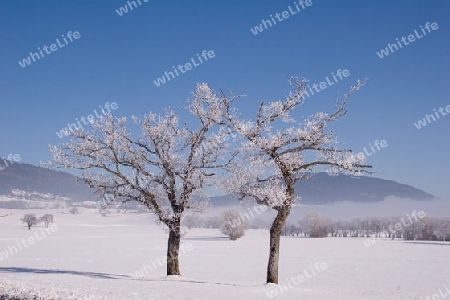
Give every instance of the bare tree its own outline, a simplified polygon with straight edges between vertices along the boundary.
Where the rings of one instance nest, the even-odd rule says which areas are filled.
[[[239,196],[240,200],[252,199],[261,205],[266,205],[278,211],[270,230],[270,251],[267,272],[267,283],[278,283],[278,269],[280,238],[282,229],[296,199],[294,185],[298,180],[309,179],[308,173],[322,166],[356,175],[363,173],[371,173],[366,170],[372,166],[364,164],[364,155],[354,155],[350,149],[338,149],[338,142],[333,131],[326,130],[328,124],[338,120],[347,113],[346,105],[350,95],[359,90],[365,83],[360,81],[344,96],[342,101],[338,98],[336,102],[337,106],[336,110],[330,114],[319,112],[305,119],[303,123],[298,123],[290,114],[293,110],[304,102],[306,91],[306,80],[290,78],[292,89],[285,99],[269,103],[261,102],[257,111],[255,120],[247,120],[241,117],[236,108],[231,106],[237,97],[233,96],[228,99],[222,91],[223,100],[227,109],[226,114],[227,125],[245,138],[239,149],[237,158],[228,169],[231,174],[225,184],[229,191]]]
[[[298,229],[300,233],[301,236],[303,234],[306,238],[307,233],[306,232],[306,227],[307,227],[304,221],[304,219],[298,221]]]
[[[51,214],[47,214],[43,215],[43,216],[39,218],[39,222],[44,222],[45,226],[48,227],[49,225],[50,224],[54,222],[53,215]]]
[[[179,118],[171,109],[161,116],[151,112],[142,119],[133,116],[134,123],[141,129],[140,137],[133,137],[134,130],[127,129],[127,117],[118,118],[108,115],[92,123],[93,131],[76,130],[70,134],[71,141],[59,147],[51,146],[55,165],[69,168],[90,171],[82,175],[83,181],[102,195],[111,195],[123,201],[139,201],[157,216],[157,221],[166,225],[169,232],[167,254],[167,275],[180,275],[178,255],[181,236],[180,229],[181,218],[185,210],[203,211],[209,201],[193,201],[193,194],[201,191],[204,186],[210,183],[214,175],[211,171],[222,157],[222,151],[226,146],[225,138],[229,135],[221,129],[214,130],[216,124],[221,122],[222,100],[205,84],[198,84],[190,100],[185,108],[200,122],[194,131],[189,129],[186,124],[180,125]]]
[[[220,229],[221,232],[226,235],[232,240],[236,240],[241,237],[245,235],[245,231],[249,227],[247,218],[245,218],[234,209],[229,209],[231,210],[224,211],[221,216]]]
[[[37,225],[38,223],[38,219],[37,219],[35,214],[25,214],[21,221],[27,224],[29,231],[33,225]]]

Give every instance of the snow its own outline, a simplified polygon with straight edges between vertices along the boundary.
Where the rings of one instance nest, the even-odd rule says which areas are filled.
[[[450,283],[450,244],[443,243],[382,240],[368,247],[364,244],[365,238],[334,238],[314,239],[294,237],[282,237],[279,274],[280,284],[292,287],[280,293],[280,289],[272,284],[265,284],[266,266],[268,255],[269,233],[264,230],[248,230],[243,238],[233,242],[229,240],[216,229],[183,229],[185,233],[182,240],[184,250],[180,255],[181,276],[166,276],[165,265],[160,266],[157,261],[166,255],[167,233],[153,222],[154,216],[147,214],[135,214],[129,213],[104,217],[92,211],[86,210],[80,215],[61,214],[56,210],[29,211],[0,209],[0,215],[13,214],[0,219],[0,254],[17,245],[17,240],[32,237],[44,230],[43,226],[35,226],[30,232],[19,220],[26,213],[34,213],[38,216],[52,212],[58,230],[6,258],[0,256],[0,296],[6,292],[16,296],[25,293],[39,295],[43,299],[216,299],[270,299],[267,293],[275,289],[281,294],[271,299],[423,299],[436,293]],[[157,266],[137,279],[132,275],[145,265]],[[316,263],[326,264],[327,268],[312,276],[311,269]],[[291,280],[306,272],[311,276],[297,285]]]

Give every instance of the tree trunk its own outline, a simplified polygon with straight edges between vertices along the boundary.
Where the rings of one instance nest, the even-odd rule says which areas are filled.
[[[181,237],[180,230],[180,226],[179,222],[170,226],[167,253],[167,275],[180,275],[179,264],[179,258],[178,260],[179,253],[179,249]]]
[[[280,239],[281,233],[286,221],[290,211],[290,207],[284,207],[279,210],[275,219],[270,229],[270,251],[268,264],[267,271],[267,283],[273,283],[278,284],[278,275],[279,253]]]

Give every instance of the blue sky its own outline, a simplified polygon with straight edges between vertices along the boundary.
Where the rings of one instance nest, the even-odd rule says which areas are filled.
[[[336,95],[345,93],[360,78],[369,77],[367,85],[350,100],[348,115],[332,126],[344,146],[360,151],[376,140],[387,140],[388,146],[370,156],[368,161],[384,173],[380,177],[410,184],[441,197],[449,197],[448,179],[450,175],[449,144],[450,116],[444,116],[419,130],[413,124],[436,109],[450,105],[450,99],[444,89],[449,80],[449,25],[450,1],[401,1],[313,0],[310,6],[256,35],[249,31],[271,15],[294,9],[294,0],[224,1],[148,1],[119,17],[116,10],[128,3],[122,0],[97,1],[79,0],[75,1],[23,0],[1,2],[0,34],[3,46],[0,55],[1,69],[0,156],[19,153],[22,162],[36,164],[51,158],[47,145],[68,141],[57,137],[56,132],[82,116],[86,117],[106,102],[116,102],[119,108],[114,111],[115,116],[141,116],[149,110],[161,113],[168,105],[183,115],[180,105],[189,97],[197,82],[208,82],[211,88],[249,95],[240,102],[244,113],[251,115],[261,100],[276,100],[290,90],[286,80],[291,75],[306,77],[313,83],[319,83],[339,69],[347,69],[351,75],[306,100],[306,104],[295,111],[294,116],[301,118],[319,110],[332,112]],[[204,50],[213,50],[216,56],[159,87],[152,82],[176,65],[186,63]],[[428,22],[436,22],[439,28],[381,59],[376,53],[402,37],[412,34]],[[17,63],[45,45],[49,46],[70,31],[81,33],[79,38],[23,68]]]

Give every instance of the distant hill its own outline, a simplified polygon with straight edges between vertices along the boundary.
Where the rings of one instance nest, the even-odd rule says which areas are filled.
[[[344,201],[349,200],[364,203],[382,201],[388,196],[393,196],[401,198],[409,198],[414,200],[425,201],[434,200],[434,196],[421,190],[408,185],[398,183],[394,181],[362,176],[357,179],[347,175],[340,175],[336,177],[332,177],[325,173],[317,173],[311,175],[311,179],[297,182],[296,187],[296,193],[302,197],[302,203],[309,204],[330,204],[337,201]],[[76,177],[68,173],[35,166],[28,164],[18,164],[16,163],[0,171],[0,195],[10,195],[12,189],[17,189],[29,192],[48,193],[70,198],[77,201],[82,200],[93,200],[97,198],[87,186],[81,183],[76,181]],[[211,199],[213,206],[219,206],[236,204],[236,198],[229,196],[215,197]]]
[[[79,182],[77,182],[76,177],[68,173],[35,166],[28,164],[23,164],[15,163],[0,171],[0,195],[10,195],[13,188],[29,192],[48,193],[70,198],[73,200],[93,200],[95,197],[90,189],[85,185]]]
[[[330,176],[327,173],[323,172],[314,174],[310,180],[303,180],[296,183],[296,191],[302,198],[302,202],[312,204],[321,204],[349,200],[359,202],[370,202],[383,201],[385,197],[390,196],[401,198],[408,198],[421,201],[427,201],[435,199],[433,195],[409,185],[399,183],[395,181],[363,176],[356,178],[348,175]]]
[[[436,199],[433,195],[421,190],[408,185],[389,180],[361,176],[357,178],[347,175],[340,174],[339,176],[333,177],[324,172],[312,174],[309,180],[303,180],[296,182],[295,189],[297,195],[302,197],[301,203],[306,204],[331,204],[338,201],[352,201],[365,203],[383,201],[385,197],[392,196],[400,198],[409,198],[413,200],[426,201]],[[216,197],[210,200],[214,206],[220,206],[236,204],[236,199],[227,194],[226,196]]]

